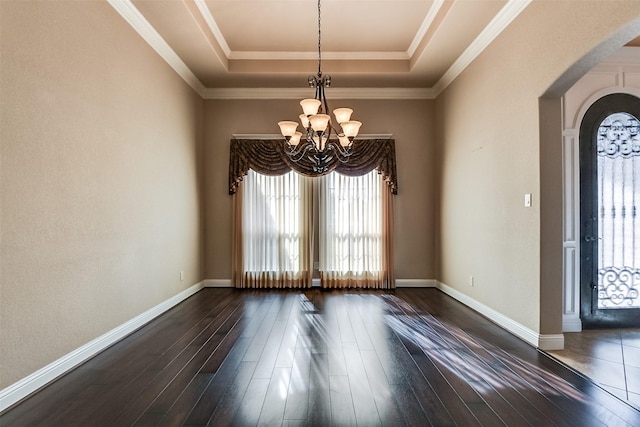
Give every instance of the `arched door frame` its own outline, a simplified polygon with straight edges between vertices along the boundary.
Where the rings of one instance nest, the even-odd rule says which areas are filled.
[[[566,262],[567,248],[562,246],[572,229],[566,225],[573,211],[565,205],[574,203],[575,192],[564,178],[573,177],[573,173],[567,173],[567,167],[563,162],[572,156],[567,151],[566,137],[563,131],[564,125],[562,104],[564,95],[592,69],[626,44],[640,35],[640,17],[635,17],[590,50],[558,76],[539,98],[540,194],[540,335],[549,337],[549,342],[540,343],[540,349],[562,349],[564,345],[564,336],[561,332],[573,330],[567,327],[578,326],[577,330],[582,330],[579,318],[579,305],[571,307],[572,299],[566,297],[573,289],[572,282],[566,279],[572,265]],[[571,310],[575,310],[577,323],[572,321]]]
[[[633,95],[640,98],[640,87],[630,87],[622,84],[626,81],[624,74],[629,71],[623,66],[619,66],[614,70],[608,71],[612,78],[617,84],[601,87],[584,88],[586,95],[578,102],[574,99],[571,104],[578,106],[572,111],[564,111],[563,118],[572,118],[569,123],[563,123],[563,221],[563,319],[562,324],[563,332],[577,332],[582,330],[582,323],[580,317],[580,188],[579,136],[580,127],[589,108],[602,97],[617,93],[623,93]],[[600,78],[608,73],[595,67],[596,72]],[[632,65],[634,69],[640,65]],[[569,96],[569,90],[565,96]]]

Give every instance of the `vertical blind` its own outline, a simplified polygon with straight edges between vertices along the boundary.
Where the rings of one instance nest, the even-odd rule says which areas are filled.
[[[308,207],[311,200],[311,179],[292,172],[278,176],[261,175],[251,170],[245,178],[244,190],[242,194],[242,243],[243,283],[250,287],[299,286],[309,286],[310,232],[310,218]]]
[[[292,172],[278,176],[265,176],[250,170],[243,182],[241,195],[241,272],[235,275],[238,287],[310,287],[313,255],[314,194],[318,195],[320,281],[323,287],[392,287],[390,267],[390,248],[384,245],[390,241],[389,216],[385,214],[384,204],[391,203],[391,196],[382,177],[374,170],[362,176],[350,177],[333,172],[316,180]]]
[[[382,207],[381,203],[382,181],[378,173],[374,170],[363,176],[353,177],[332,173],[321,178],[319,193],[320,246],[319,261],[321,278],[326,287],[370,287],[380,280],[382,268]]]

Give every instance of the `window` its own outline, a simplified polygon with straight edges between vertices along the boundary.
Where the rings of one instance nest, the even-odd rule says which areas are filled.
[[[384,181],[375,170],[358,177],[349,177],[333,172],[319,179],[307,178],[293,172],[280,176],[265,176],[250,170],[244,181],[242,195],[242,286],[255,287],[305,287],[311,284],[313,217],[313,186],[317,186],[321,284],[328,287],[388,287],[388,261],[386,216],[383,205],[391,200]]]
[[[363,176],[351,177],[333,173],[321,178],[319,191],[320,195],[320,265],[321,277],[327,286],[337,286],[368,287],[371,281],[379,280],[382,270],[383,248],[382,244],[383,232],[381,195],[384,183],[375,170]]]
[[[309,222],[307,209],[311,184],[310,179],[293,172],[279,176],[270,176],[262,175],[250,170],[245,179],[245,188],[242,194],[242,248],[243,280],[255,287],[275,286],[290,282],[291,286],[308,281],[309,271]]]

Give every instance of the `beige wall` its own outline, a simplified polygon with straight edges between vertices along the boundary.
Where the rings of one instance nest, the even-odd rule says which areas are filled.
[[[297,100],[201,100],[106,2],[1,1],[0,11],[0,389],[7,386],[205,278],[230,279],[232,199],[227,188],[229,141],[233,133],[277,133],[276,121],[298,116]],[[399,279],[437,279],[529,328],[546,333],[560,332],[561,242],[560,122],[558,97],[584,72],[595,47],[640,14],[639,1],[583,1],[579,3],[535,0],[436,101],[331,100],[332,106],[350,105],[363,123],[362,134],[393,133],[396,141],[400,193],[395,197],[396,275]],[[533,208],[523,208],[523,194],[533,192]],[[473,274],[476,286],[467,286]]]
[[[0,390],[203,279],[201,260],[200,151],[203,102],[106,2],[0,1],[1,60],[0,71],[0,218]],[[184,281],[180,281],[179,270],[185,271]]]
[[[361,134],[392,133],[396,143],[399,194],[395,198],[395,255],[396,277],[400,279],[433,279],[435,254],[434,216],[435,206],[434,202],[435,178],[433,101],[421,100],[392,101],[384,100],[335,100],[331,98],[331,89],[327,89],[331,109],[346,105],[354,109],[353,118],[363,122]],[[228,175],[229,141],[233,134],[241,133],[266,134],[275,134],[279,132],[277,124],[279,120],[296,119],[299,113],[298,100],[211,100],[205,102],[205,144],[204,151],[206,220],[205,225],[205,276],[210,279],[231,279],[231,263],[232,197],[228,195]]]
[[[579,73],[565,74],[574,64],[589,65],[583,58],[590,58],[592,67],[602,56],[587,54],[640,14],[640,1],[609,2],[597,1],[566,2],[558,1],[534,1],[459,77],[436,101],[439,121],[439,197],[438,278],[446,284],[535,331],[548,334],[561,333],[562,241],[561,126],[558,96],[580,77]],[[524,193],[533,193],[533,207],[525,208],[523,202]],[[551,98],[539,100],[552,86],[556,90]],[[467,286],[471,275],[475,276],[475,287]],[[607,46],[609,53],[633,36],[615,46]]]

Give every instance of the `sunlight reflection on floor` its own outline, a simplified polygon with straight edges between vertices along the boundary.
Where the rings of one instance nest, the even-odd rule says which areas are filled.
[[[283,370],[278,379],[278,396],[283,405],[287,403],[287,411],[298,396],[308,395],[320,400],[313,404],[328,405],[335,404],[345,386],[355,396],[372,400],[368,408],[375,407],[382,420],[392,408],[389,404],[393,401],[391,384],[404,380],[384,366],[393,365],[395,354],[388,346],[391,341],[383,338],[391,334],[397,336],[414,357],[420,351],[428,360],[429,364],[419,367],[428,382],[436,368],[456,389],[457,379],[468,385],[466,389],[485,397],[515,392],[522,394],[525,399],[533,393],[550,400],[556,398],[569,400],[590,406],[589,397],[562,378],[508,352],[494,344],[463,330],[455,324],[430,314],[420,307],[413,306],[392,294],[376,293],[325,296],[320,308],[302,292],[293,305],[288,327],[279,350],[284,360],[293,360],[292,368]],[[344,322],[361,322],[357,329],[363,333],[359,335],[343,336],[340,331],[352,331],[354,324],[344,327]]]
[[[483,382],[498,390],[502,388],[515,389],[534,389],[544,395],[566,396],[584,403],[588,401],[587,397],[563,379],[525,361],[518,359],[492,344],[471,336],[452,323],[443,323],[432,316],[416,314],[415,310],[412,314],[388,314],[385,318],[388,325],[397,334],[419,347],[437,366],[441,370],[448,370],[466,381]],[[393,295],[386,295],[382,297],[389,305],[389,310],[393,312],[406,303]],[[482,393],[482,387],[475,389]]]

